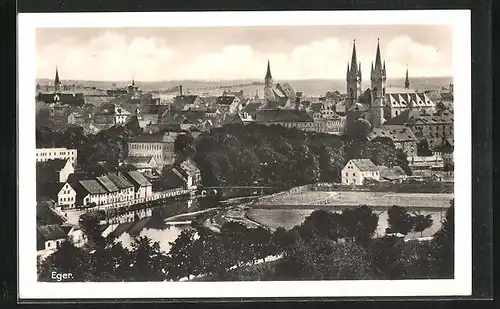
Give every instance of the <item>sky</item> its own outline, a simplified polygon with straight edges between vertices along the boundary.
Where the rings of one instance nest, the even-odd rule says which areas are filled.
[[[452,30],[450,26],[436,25],[342,26],[329,26],[232,27],[164,28],[38,28],[36,34],[36,52],[37,78],[54,78],[56,65],[62,80],[125,81],[133,78],[138,81],[201,80],[224,80],[245,79],[260,80],[264,78],[268,59],[271,64],[273,78],[278,80],[311,79],[345,79],[347,64],[351,58],[353,42],[355,38],[358,58],[362,67],[363,80],[369,80],[370,66],[375,57],[377,39],[380,40],[382,57],[386,62],[388,78],[403,78],[407,67],[411,77],[426,77],[453,76],[452,63]]]

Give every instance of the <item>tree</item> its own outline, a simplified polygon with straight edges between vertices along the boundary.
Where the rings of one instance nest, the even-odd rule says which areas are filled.
[[[400,233],[405,235],[413,229],[413,223],[412,216],[403,208],[395,205],[388,209],[388,220],[389,226],[393,234],[394,233]]]
[[[132,270],[130,279],[134,281],[161,281],[166,279],[166,271],[167,259],[165,253],[161,251],[158,242],[153,242],[147,237],[138,237],[132,243],[131,258]]]
[[[454,200],[452,200],[446,214],[446,216],[442,223],[441,229],[435,233],[433,240],[433,246],[437,275],[441,278],[454,278],[454,229],[455,231],[454,222]]]
[[[355,240],[359,245],[366,246],[370,242],[377,228],[379,219],[377,215],[372,212],[371,208],[366,205],[362,205],[352,209],[345,209],[342,214],[342,224],[346,232],[346,236],[350,238]]]
[[[176,154],[176,162],[181,162],[189,158],[193,157],[195,150],[194,140],[193,136],[189,133],[187,134],[179,134],[176,139],[174,143],[174,150]]]
[[[401,269],[399,269],[397,263],[400,253],[400,247],[403,242],[399,237],[386,235],[375,239],[369,244],[368,249],[375,277],[379,279],[390,280],[401,278]]]
[[[417,144],[417,155],[420,156],[432,156],[432,152],[430,149],[428,142],[426,138],[422,138]]]
[[[365,119],[362,118],[358,118],[352,123],[351,128],[349,135],[362,140],[366,139],[371,130],[371,126],[370,122]]]
[[[38,278],[39,281],[43,281],[50,282],[55,280],[51,277],[53,272],[60,273],[71,273],[72,275],[71,281],[81,282],[88,281],[92,277],[88,270],[90,267],[90,259],[89,254],[82,249],[76,247],[69,241],[63,241],[57,251],[50,255],[40,264]]]
[[[364,249],[353,242],[338,242],[322,237],[314,236],[308,240],[300,239],[287,249],[283,258],[277,265],[275,274],[277,280],[339,280],[362,279],[372,279],[371,267],[368,254]]]
[[[305,239],[309,239],[315,236],[321,237],[328,238],[335,241],[341,238],[345,237],[345,233],[344,229],[342,225],[342,215],[340,214],[327,211],[323,210],[315,210],[308,216],[300,226],[298,231],[301,237]]]
[[[191,229],[187,229],[182,231],[175,241],[170,243],[171,247],[168,256],[168,266],[169,270],[167,275],[168,279],[177,280],[184,277],[190,278],[190,275],[194,274],[199,270],[198,261],[196,261],[196,256],[193,251],[195,239],[195,231]]]
[[[414,231],[419,232],[420,232],[421,237],[422,235],[424,230],[432,226],[433,222],[432,216],[431,214],[425,215],[414,213],[412,220],[413,220],[414,226]]]
[[[288,246],[292,245],[294,242],[294,238],[292,234],[283,228],[279,226],[273,233],[271,237],[271,242],[277,253],[281,253],[285,251],[286,250]]]

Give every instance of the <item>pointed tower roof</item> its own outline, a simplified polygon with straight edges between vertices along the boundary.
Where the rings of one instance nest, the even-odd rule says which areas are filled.
[[[407,90],[410,86],[408,71],[408,66],[406,70],[405,84],[405,88],[407,88]]]
[[[54,83],[56,84],[60,84],[60,80],[58,72],[58,67],[56,66],[55,78]]]
[[[272,78],[270,66],[270,62],[268,59],[267,70],[265,78],[267,78],[265,79]]]
[[[377,40],[377,48],[376,52],[375,67],[376,71],[378,69],[382,69],[382,63],[381,58],[380,45],[378,37]]]
[[[373,73],[374,70],[373,61],[371,63],[371,72]]]
[[[347,64],[347,73],[349,73],[350,72],[349,61]]]
[[[357,63],[358,65],[356,50],[356,44],[355,46],[356,41],[354,39],[353,42],[353,46],[351,62],[351,70],[356,71],[358,68]]]

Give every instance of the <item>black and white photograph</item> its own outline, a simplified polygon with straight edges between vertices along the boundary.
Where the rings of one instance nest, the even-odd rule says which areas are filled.
[[[64,297],[167,297],[288,296],[467,295],[470,291],[471,256],[470,195],[470,46],[469,13],[460,11],[376,12],[230,12],[168,13],[166,18],[141,12],[142,19],[97,14],[26,17],[21,25],[26,25],[25,62],[20,64],[20,113],[29,113],[20,132],[20,232],[27,241],[20,241],[20,281],[26,280],[26,295],[57,298],[53,290],[68,291]],[[112,287],[116,284],[136,284],[118,291]],[[194,282],[205,290],[188,292]]]

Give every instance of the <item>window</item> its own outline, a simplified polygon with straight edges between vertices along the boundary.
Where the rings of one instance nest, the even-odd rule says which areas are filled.
[[[356,176],[354,172],[353,175],[354,176]]]

